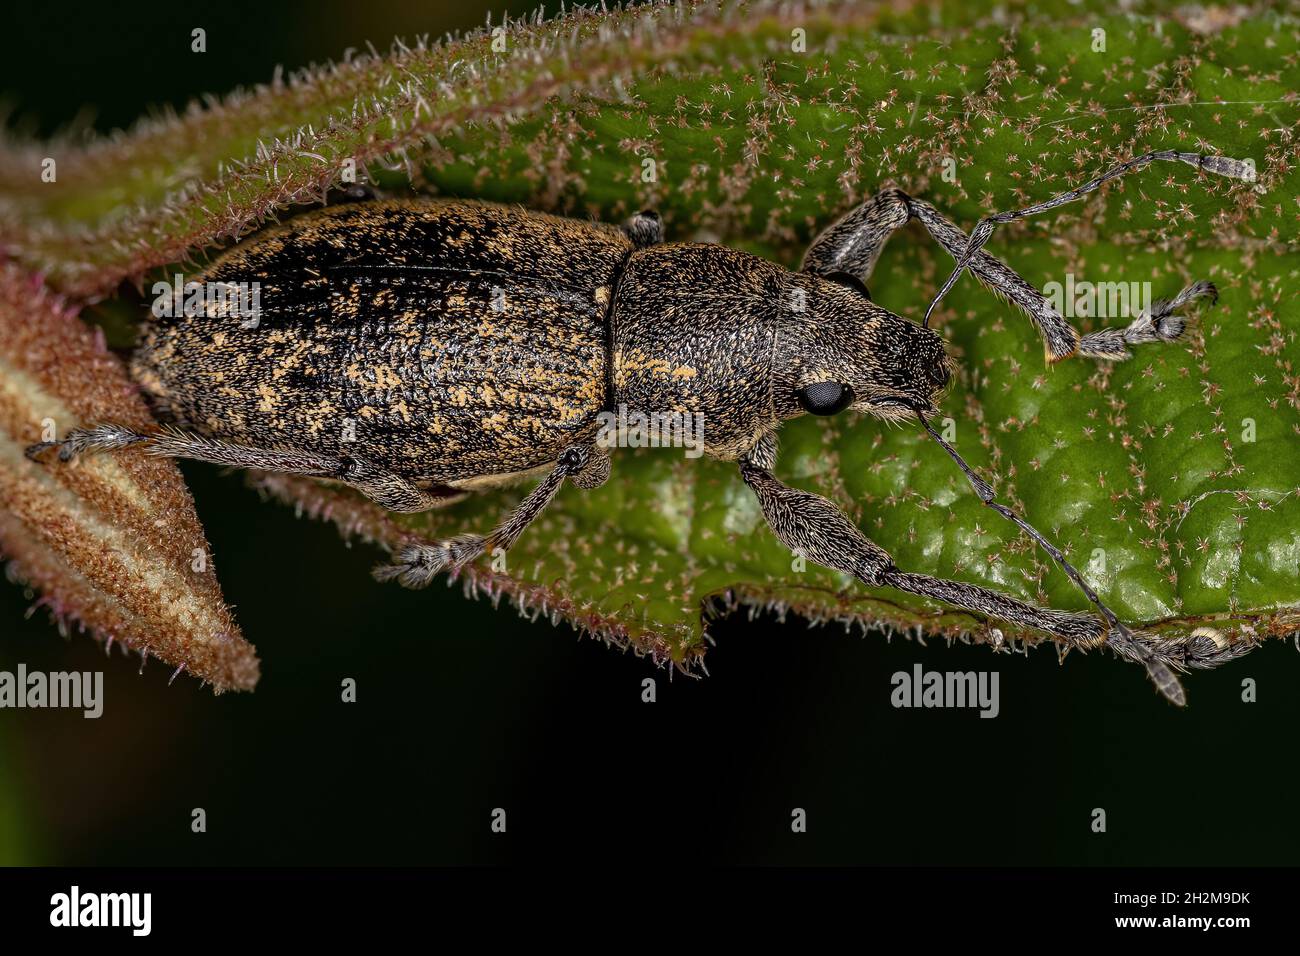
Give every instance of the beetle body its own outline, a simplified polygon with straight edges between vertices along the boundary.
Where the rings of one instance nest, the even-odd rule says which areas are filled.
[[[701,414],[707,453],[735,460],[787,418],[800,413],[794,393],[811,381],[842,380],[864,355],[875,376],[904,390],[917,376],[907,360],[913,346],[928,338],[926,360],[943,363],[938,337],[876,307],[852,289],[816,276],[793,273],[758,257],[710,243],[671,243],[639,248],[619,228],[485,203],[424,199],[347,204],[304,215],[242,243],[215,261],[201,277],[203,283],[257,284],[261,304],[255,322],[219,311],[164,316],[149,323],[132,369],[161,419],[209,437],[253,448],[286,448],[332,455],[358,455],[409,480],[460,488],[533,471],[597,433],[599,412],[621,405],[644,412]],[[872,387],[861,379],[856,393],[870,395]]]
[[[592,433],[606,395],[607,320],[614,282],[633,245],[618,229],[473,203],[375,203],[338,206],[304,216],[238,246],[215,262],[202,278],[207,282],[260,284],[260,308],[255,325],[224,315],[177,316],[152,321],[132,367],[162,418],[212,437],[258,448],[292,448],[329,454],[362,454],[379,466],[410,478],[453,485],[480,477],[529,471],[556,459],[562,449]]]
[[[874,587],[890,586],[1050,634],[1065,646],[1088,648],[1105,642],[1127,659],[1140,661],[1170,700],[1184,699],[1173,669],[1192,665],[1187,646],[1127,630],[1055,546],[1006,505],[927,420],[950,377],[950,363],[927,319],[965,270],[1026,314],[1038,330],[1049,362],[1076,355],[1110,361],[1126,359],[1132,346],[1179,341],[1186,327],[1180,308],[1217,290],[1200,281],[1142,311],[1129,325],[1077,333],[1044,296],[1003,261],[982,250],[994,228],[1077,200],[1117,177],[1158,160],[1181,162],[1211,174],[1253,180],[1253,165],[1222,157],[1163,150],[1143,154],[1047,201],[982,219],[969,236],[931,205],[892,188],[874,195],[822,231],[808,249],[798,272],[716,244],[660,242],[658,217],[644,212],[622,229],[485,203],[423,199],[370,201],[322,209],[250,238],[215,261],[199,285],[258,287],[253,318],[210,299],[203,309],[172,310],[149,325],[133,363],[134,375],[170,427],[144,433],[106,422],[27,448],[33,459],[54,446],[65,461],[83,452],[141,446],[156,454],[342,481],[393,511],[418,511],[448,504],[472,489],[546,471],[541,480],[491,533],[404,543],[375,576],[417,588],[485,553],[506,552],[568,480],[582,489],[599,486],[610,474],[605,415],[617,409],[702,422],[704,453],[736,462],[773,533],[793,553]],[[832,502],[777,479],[775,432],[784,421],[806,413],[829,415],[848,409],[894,420],[915,419],[959,466],[980,499],[1044,547],[1096,608],[1095,617],[1040,608],[974,584],[903,571]],[[919,325],[872,304],[865,285],[890,233],[916,220],[956,263]],[[1194,666],[1213,666],[1240,652],[1216,646],[1198,649]]]

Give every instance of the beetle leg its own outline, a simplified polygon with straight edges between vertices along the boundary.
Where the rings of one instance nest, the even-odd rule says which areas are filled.
[[[928,325],[929,318],[940,301],[974,259],[997,225],[1021,220],[1075,201],[1096,190],[1105,183],[1142,168],[1157,160],[1181,162],[1220,176],[1251,182],[1255,181],[1255,169],[1253,163],[1222,156],[1216,156],[1170,150],[1159,150],[1142,154],[1111,168],[1097,177],[1047,200],[1022,208],[985,217],[977,223],[963,249],[955,255],[955,269],[938,292],[926,311],[924,324]]]
[[[937,598],[962,607],[1049,632],[1074,646],[1098,644],[1106,637],[1103,623],[1091,615],[1040,609],[976,585],[948,581],[900,572],[887,552],[865,536],[834,503],[818,495],[787,486],[765,470],[742,461],[741,474],[758,499],[763,514],[776,537],[793,552],[820,565],[849,574],[871,587],[892,586]]]
[[[387,510],[404,513],[413,513],[446,507],[467,497],[468,493],[443,486],[426,489],[401,476],[377,467],[362,458],[339,459],[337,471],[328,477],[350,485]]]
[[[1009,300],[1028,316],[1040,335],[1049,361],[1056,361],[1073,355],[1078,349],[1080,336],[1046,297],[1006,263],[989,253],[979,252],[970,260],[970,269],[979,282],[999,297]],[[900,193],[911,213],[924,227],[929,234],[956,261],[967,248],[968,236],[930,204]]]
[[[637,248],[644,248],[648,246],[655,245],[663,241],[663,235],[662,224],[659,216],[654,210],[643,210],[630,219],[623,228],[624,232]]]
[[[64,439],[34,444],[25,449],[25,456],[35,462],[46,451],[57,448],[59,461],[66,462],[85,452],[121,449],[148,442],[152,436],[117,425],[102,425],[91,428],[72,429]]]
[[[757,497],[765,519],[778,539],[793,552],[820,565],[849,574],[871,587],[889,586],[1022,626],[1044,631],[1068,647],[1086,649],[1106,645],[1123,658],[1143,664],[1159,690],[1174,703],[1181,705],[1186,699],[1174,671],[1187,667],[1212,667],[1230,658],[1226,650],[1209,651],[1203,658],[1188,655],[1201,653],[1175,641],[1165,641],[1129,631],[1120,624],[1109,625],[1097,616],[1040,608],[978,585],[901,571],[885,550],[870,540],[829,499],[784,485],[768,471],[744,459],[740,463],[741,476]]]
[[[1131,356],[1127,346],[1159,341],[1168,342],[1177,340],[1186,329],[1186,320],[1174,313],[1181,306],[1199,297],[1206,296],[1216,303],[1218,296],[1216,287],[1210,282],[1200,281],[1184,289],[1172,299],[1155,301],[1126,328],[1106,327],[1082,336],[1077,354],[1098,358],[1124,360]]]
[[[789,487],[778,480],[767,470],[743,458],[740,463],[741,477],[757,497],[764,517],[776,537],[794,553],[823,566],[852,575],[872,586],[882,585],[881,574],[892,567],[892,560],[885,550],[871,541],[830,501],[817,495]]]
[[[760,437],[744,456],[746,463],[753,467],[767,471],[773,470],[776,465],[778,453],[778,441],[776,431],[765,433],[761,438]]]
[[[910,215],[906,195],[891,188],[871,197],[822,231],[813,241],[805,253],[801,267],[802,272],[824,275],[846,272],[867,283],[888,237],[908,222]]]
[[[1199,295],[1214,294],[1210,283],[1195,283],[1169,302],[1155,302],[1147,315],[1140,315],[1128,328],[1105,328],[1081,337],[1045,296],[999,258],[980,250],[983,240],[969,252],[970,237],[934,207],[897,189],[887,189],[872,197],[827,228],[814,241],[805,254],[802,270],[821,275],[847,271],[866,283],[889,235],[913,218],[958,262],[970,253],[966,266],[986,288],[1020,308],[1031,320],[1043,339],[1048,360],[1053,362],[1075,355],[1114,360],[1129,358],[1128,345],[1177,340],[1186,328],[1184,320],[1169,317],[1172,311]],[[936,304],[955,280],[955,272],[935,300]],[[1052,201],[1034,209],[1051,208]]]
[[[803,271],[824,275],[839,271],[848,272],[867,282],[889,235],[912,219],[918,220],[933,238],[956,260],[966,249],[968,236],[929,203],[915,199],[898,189],[887,189],[871,198],[823,231],[808,249],[803,262]],[[970,261],[970,269],[980,282],[996,294],[1011,301],[1028,315],[1044,340],[1049,358],[1055,360],[1074,354],[1079,344],[1079,335],[1043,295],[1001,260],[987,253],[979,252]]]
[[[1180,292],[1174,299],[1157,301],[1127,327],[1107,327],[1082,336],[1064,319],[1051,302],[1003,261],[980,250],[970,259],[969,267],[980,283],[998,296],[1009,300],[1029,316],[1043,339],[1048,360],[1053,362],[1075,355],[1112,360],[1123,360],[1130,357],[1129,346],[1153,342],[1171,342],[1181,338],[1187,322],[1171,314],[1181,306],[1202,295],[1218,296],[1214,286],[1207,282],[1198,282]],[[965,233],[928,203],[905,196],[908,207],[936,241],[957,261],[963,256],[969,240]]]
[[[484,553],[508,550],[554,497],[567,477],[580,487],[595,487],[609,477],[609,454],[600,454],[592,445],[577,445],[564,450],[556,465],[501,524],[488,535],[464,534],[436,543],[412,542],[397,551],[391,564],[378,566],[373,572],[376,580],[396,581],[409,588],[424,588],[441,572],[455,570]]]
[[[598,488],[606,482],[611,474],[612,466],[611,458],[607,449],[595,446],[587,446],[587,459],[577,470],[572,473],[571,480],[576,487],[586,490]]]
[[[1193,649],[1176,640],[1162,639],[1132,631],[1117,618],[1057,547],[1012,509],[996,501],[992,487],[970,467],[952,445],[945,440],[918,410],[917,417],[925,431],[956,463],[982,503],[1015,524],[1045,550],[1094,606],[1104,622],[1106,644],[1121,657],[1142,664],[1161,693],[1180,706],[1185,704],[1185,696],[1174,671],[1188,667],[1211,667],[1244,653],[1249,647],[1214,644],[1213,648]],[[904,586],[891,581],[896,588]]]
[[[388,510],[404,512],[422,511],[448,504],[448,495],[439,495],[419,488],[405,478],[379,468],[360,458],[336,456],[302,451],[260,449],[196,435],[172,428],[146,433],[116,425],[108,424],[71,430],[63,441],[34,444],[26,450],[27,457],[35,459],[47,450],[57,447],[59,460],[66,462],[83,453],[145,445],[148,453],[162,457],[185,458],[234,467],[331,479],[351,485]]]

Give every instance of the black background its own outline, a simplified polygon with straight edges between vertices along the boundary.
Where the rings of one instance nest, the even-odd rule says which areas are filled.
[[[67,864],[302,864],[621,860],[647,863],[1290,864],[1297,859],[1295,648],[1274,641],[1237,664],[1187,680],[1191,707],[1179,713],[1157,696],[1140,670],[1103,656],[995,655],[986,649],[845,635],[842,630],[739,617],[716,625],[708,679],[692,682],[546,623],[531,623],[439,585],[419,594],[370,581],[375,551],[345,546],[334,530],[259,501],[237,476],[185,462],[227,598],[264,661],[257,693],[216,698],[162,664],[112,655],[83,635],[61,641],[42,610],[23,620],[34,598],[12,584],[0,584],[0,669],[105,670],[105,714],[95,722],[61,711],[0,711],[0,790],[22,827],[4,862]],[[149,107],[268,79],[277,62],[292,67],[337,56],[349,45],[482,23],[479,4],[306,3],[211,6],[191,16],[173,5],[23,6],[6,14],[3,90],[15,112],[9,125],[49,134],[91,104],[98,130],[127,124]],[[898,711],[889,706],[890,675],[919,661],[929,669],[1001,671],[1001,715],[984,721],[971,711]],[[188,53],[192,26],[208,29],[208,55]],[[357,679],[359,702],[340,703],[340,681]],[[1242,679],[1259,682],[1259,703],[1240,702]],[[508,833],[490,832],[490,812],[506,808]],[[794,807],[808,811],[808,833],[790,832]],[[194,807],[207,810],[208,833],[190,832]],[[658,680],[658,702],[641,702],[641,680]],[[1092,833],[1091,812],[1106,809],[1108,832]]]

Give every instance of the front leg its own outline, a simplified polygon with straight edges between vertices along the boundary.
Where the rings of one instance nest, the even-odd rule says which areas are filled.
[[[1187,699],[1174,671],[1188,667],[1212,667],[1230,658],[1228,650],[1202,645],[1196,648],[1127,631],[1121,624],[1113,628],[1096,616],[1040,608],[977,585],[906,572],[896,567],[888,553],[869,539],[828,499],[787,486],[748,458],[740,461],[741,476],[757,497],[765,518],[779,540],[791,551],[825,567],[849,574],[871,587],[888,586],[1047,633],[1068,647],[1086,649],[1105,645],[1125,659],[1144,665],[1158,690],[1173,703],[1183,705]]]
[[[818,564],[853,576],[872,587],[884,584],[882,575],[894,566],[889,554],[866,537],[834,504],[818,495],[789,487],[747,458],[740,462],[741,477],[756,495],[766,521],[777,538],[792,552]]]
[[[742,477],[758,498],[763,514],[777,538],[791,551],[825,567],[851,575],[871,587],[891,586],[1049,633],[1075,647],[1095,646],[1105,640],[1106,630],[1102,622],[1093,616],[1038,608],[980,586],[904,572],[897,568],[888,552],[870,540],[829,499],[785,485],[767,471],[742,460],[740,465]]]

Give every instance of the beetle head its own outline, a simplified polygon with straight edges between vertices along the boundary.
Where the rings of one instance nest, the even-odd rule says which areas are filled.
[[[790,276],[789,297],[777,342],[773,373],[773,396],[779,418],[784,419],[807,413],[827,415],[848,409],[892,420],[910,419],[917,410],[930,414],[937,412],[936,401],[950,380],[952,366],[939,335],[872,303],[862,282],[843,274],[825,277],[801,273]]]

